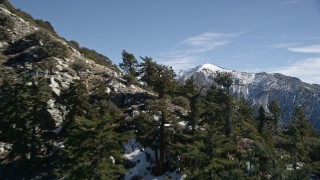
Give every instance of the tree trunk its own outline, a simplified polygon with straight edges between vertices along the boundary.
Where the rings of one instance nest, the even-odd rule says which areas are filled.
[[[164,111],[161,111],[162,115],[160,127],[160,140],[159,149],[160,153],[159,168],[161,173],[164,172],[165,168],[165,129],[166,115]]]
[[[30,159],[32,162],[35,158],[36,154],[36,150],[35,137],[35,132],[36,134],[35,128],[32,128],[31,136],[31,140],[30,155]]]
[[[226,107],[225,111],[226,110],[225,114],[226,112],[225,123],[226,123],[225,126],[225,134],[228,138],[231,133],[231,121],[230,123],[231,116],[230,118],[231,114],[231,106],[230,97],[231,99],[229,92],[230,94],[230,87],[227,87],[226,97],[227,101]]]
[[[155,163],[157,167],[159,163],[158,150],[156,147],[154,151],[155,153]]]
[[[280,118],[276,117],[275,122],[275,133],[277,136],[279,132],[278,131],[278,119]]]

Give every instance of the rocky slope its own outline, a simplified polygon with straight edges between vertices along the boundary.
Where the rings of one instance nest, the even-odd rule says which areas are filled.
[[[67,41],[61,38],[47,30],[40,27],[33,22],[29,22],[17,15],[11,12],[4,6],[0,4],[0,16],[3,17],[1,27],[9,34],[10,38],[4,38],[0,39],[0,86],[3,81],[10,79],[19,79],[20,74],[27,74],[35,77],[39,76],[47,78],[55,98],[48,101],[48,110],[56,122],[59,127],[64,120],[65,111],[65,107],[57,102],[62,90],[67,89],[72,81],[81,79],[85,81],[89,89],[93,87],[93,83],[97,80],[103,81],[107,87],[108,92],[115,94],[121,98],[116,101],[120,105],[131,101],[124,97],[132,98],[138,94],[144,94],[147,92],[140,87],[133,85],[128,85],[119,71],[110,62],[106,62],[112,65],[108,66],[96,63],[93,59],[89,59]],[[53,49],[57,47],[52,47],[52,53],[47,55],[42,59],[38,49],[45,48],[48,44],[54,42],[54,46],[61,44],[67,50],[62,55],[57,52],[61,49]],[[11,25],[6,26],[6,22]]]
[[[90,151],[93,145],[95,150],[82,155],[89,156],[84,159],[91,160],[94,154],[107,147],[112,147],[106,139],[114,140],[116,136],[106,136],[109,128],[107,123],[80,124],[88,120],[79,122],[81,130],[78,136],[71,136],[72,130],[64,127],[67,112],[65,107],[60,100],[64,98],[63,91],[69,89],[72,82],[83,80],[89,91],[85,96],[72,96],[73,98],[80,97],[88,97],[88,101],[93,100],[89,96],[95,92],[98,83],[102,82],[109,96],[102,92],[103,96],[111,99],[117,106],[117,110],[124,115],[122,123],[126,124],[126,129],[137,131],[137,124],[148,124],[137,115],[145,113],[150,113],[151,128],[157,129],[160,122],[160,112],[158,107],[152,105],[157,103],[155,94],[138,86],[132,85],[126,81],[118,69],[112,65],[110,60],[102,55],[86,49],[87,54],[76,44],[59,37],[48,22],[34,20],[31,16],[18,14],[14,9],[9,9],[0,4],[0,100],[17,99],[16,96],[11,96],[2,85],[6,82],[23,84],[27,86],[37,86],[41,80],[45,79],[47,83],[46,87],[48,98],[41,99],[41,106],[36,106],[32,109],[40,109],[50,115],[39,118],[41,120],[50,119],[50,128],[39,129],[37,124],[31,128],[33,135],[51,135],[43,139],[39,138],[41,147],[35,149],[39,151],[39,159],[44,160],[33,166],[26,166],[25,162],[36,162],[24,151],[18,152],[17,160],[7,160],[8,152],[18,149],[13,145],[13,140],[0,142],[0,179],[55,179],[52,170],[58,167],[65,170],[67,166],[60,164],[61,156],[59,149],[69,149]],[[180,74],[181,83],[192,75],[196,75],[196,81],[201,85],[208,87],[214,82],[214,71],[232,72],[234,80],[233,91],[247,98],[254,104],[262,104],[266,106],[267,101],[274,97],[282,97],[280,103],[284,108],[292,99],[291,94],[300,99],[307,99],[308,101],[298,101],[302,105],[310,103],[309,98],[310,93],[315,92],[314,87],[319,90],[319,86],[305,84],[296,79],[277,74],[268,74],[264,73],[256,74],[228,70],[210,64],[206,64]],[[170,169],[161,176],[153,176],[151,172],[155,164],[155,152],[149,147],[144,147],[132,137],[124,147],[123,156],[127,171],[124,175],[124,179],[185,179],[186,175],[182,175],[183,171]],[[184,119],[188,114],[188,110],[168,100],[162,105],[171,115],[169,120],[173,122],[162,124],[172,132],[176,133],[188,128],[185,121],[179,121],[180,116]],[[118,157],[114,155],[116,150],[112,149],[112,154],[106,153],[105,158],[113,164],[122,157],[121,153]],[[22,136],[28,136],[29,129],[13,138],[16,144],[22,144],[16,138]],[[160,136],[151,134],[152,144],[159,143]],[[76,163],[70,165],[80,171],[89,169],[87,165],[78,167]],[[84,145],[76,142],[74,146],[69,142],[64,140],[68,136],[72,141],[77,140],[83,141]],[[77,154],[75,162],[79,160],[81,164],[87,164],[88,161],[82,161],[81,154]],[[5,108],[0,108],[0,120],[6,113]],[[148,103],[143,104],[145,99],[155,99],[148,102],[151,110],[146,109]],[[319,101],[319,94],[315,94],[314,98],[316,106]],[[81,113],[85,113],[94,106],[88,106],[88,109],[80,109]],[[19,130],[15,123],[10,130]],[[27,118],[22,117],[21,124],[25,124]],[[142,133],[154,131],[149,129],[143,129]],[[100,169],[109,170],[111,166],[105,166]],[[102,109],[106,107],[102,104],[95,109]],[[50,114],[55,122],[51,125]],[[1,129],[2,135],[9,131]],[[121,149],[121,143],[116,143],[118,148]],[[15,171],[19,164],[22,169]],[[311,112],[315,112],[319,109],[315,107]],[[17,116],[9,117],[9,122]],[[41,116],[31,116],[36,118],[31,119],[32,121]],[[29,102],[34,102],[36,98],[32,98]],[[112,120],[112,129],[116,127]],[[107,128],[100,129],[101,124]],[[92,130],[100,132],[91,134]],[[304,93],[297,95],[300,90]],[[29,82],[30,78],[36,81]],[[38,111],[29,111],[33,114]],[[306,94],[308,87],[310,92]],[[29,106],[23,103],[23,107]],[[6,138],[0,137],[0,141]],[[187,152],[190,148],[184,148]],[[206,152],[209,148],[203,148]],[[208,141],[204,138],[203,143]],[[200,150],[195,152],[204,153]],[[34,143],[33,139],[29,142]]]
[[[282,123],[288,123],[295,107],[296,106],[302,106],[315,128],[320,132],[320,85],[305,83],[298,79],[298,78],[286,76],[278,73],[270,74],[264,72],[260,73],[254,73],[240,72],[223,68],[210,64],[204,64],[179,73],[178,76],[178,81],[182,83],[193,75],[198,86],[210,87],[214,82],[215,72],[218,71],[231,73],[234,83],[232,86],[233,91],[248,100],[253,105],[259,106],[261,105],[267,109],[268,102],[273,99],[277,100],[282,109]]]
[[[46,28],[39,26],[31,16],[23,12],[16,12],[17,10],[12,7],[11,9],[1,4],[0,5],[0,31],[6,35],[0,34],[0,93],[5,89],[1,87],[7,82],[14,84],[18,82],[27,86],[31,86],[33,82],[29,82],[25,79],[33,79],[37,82],[37,78],[45,79],[48,84],[48,90],[50,95],[47,99],[47,106],[43,107],[51,116],[54,121],[55,127],[44,131],[54,134],[52,141],[54,147],[50,152],[52,155],[53,149],[65,148],[64,143],[59,136],[63,136],[63,130],[66,122],[67,108],[62,102],[63,96],[63,91],[67,90],[73,82],[80,80],[84,81],[88,89],[88,93],[92,95],[99,83],[106,87],[106,91],[110,96],[111,100],[122,112],[127,119],[140,113],[141,109],[145,100],[149,98],[155,99],[156,95],[149,90],[145,90],[140,84],[133,85],[126,80],[118,68],[112,64],[108,58],[96,52],[86,48],[81,48],[77,45],[58,36],[52,27]],[[0,160],[5,159],[12,148],[12,144],[4,142],[0,136]],[[180,107],[171,104],[170,108],[177,112],[185,115],[188,111]],[[0,180],[9,165],[4,165],[10,161],[0,165]],[[16,176],[7,174],[3,177],[10,176],[19,178],[24,175],[16,174]],[[140,169],[146,171],[145,166],[141,167],[137,166],[132,169]],[[131,173],[131,169],[129,177],[138,175],[138,172]],[[152,163],[146,163],[150,170],[153,165]],[[125,156],[129,162],[133,160]],[[8,98],[0,96],[1,100]],[[0,110],[0,116],[5,113]],[[37,21],[44,22],[42,20]]]

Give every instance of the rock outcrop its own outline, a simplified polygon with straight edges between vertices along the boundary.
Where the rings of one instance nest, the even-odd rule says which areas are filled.
[[[76,80],[84,80],[90,92],[96,80],[104,82],[107,88],[108,93],[112,93],[122,97],[126,96],[126,94],[144,94],[149,93],[136,85],[128,85],[126,80],[124,80],[122,74],[113,67],[110,67],[96,63],[95,61],[86,57],[75,48],[70,45],[70,43],[47,30],[37,26],[36,24],[27,21],[11,12],[4,6],[0,4],[0,15],[7,18],[12,24],[11,28],[4,27],[11,37],[11,40],[0,40],[0,46],[1,62],[0,69],[4,72],[0,76],[1,82],[8,78],[17,79],[19,73],[24,72],[31,76],[40,76],[48,79],[49,85],[55,98],[48,100],[47,105],[48,105],[47,109],[55,121],[58,128],[63,123],[66,113],[66,107],[59,103],[58,99],[62,91],[69,88],[70,84]],[[6,49],[16,42],[20,41],[25,42],[31,42],[26,37],[38,32],[44,34],[51,41],[56,41],[61,43],[68,49],[68,55],[64,57],[51,56],[47,63],[43,59],[32,60],[33,57],[37,58],[38,54],[32,54],[34,49],[45,46],[47,42],[41,39],[39,43],[35,43],[19,51],[15,49],[16,53],[7,54],[5,53]],[[13,61],[8,65],[7,61],[13,58],[25,54],[31,55],[31,60],[26,60],[25,62]],[[50,69],[46,68],[36,68],[40,62],[44,62],[46,66],[50,66]],[[122,102],[117,102],[120,104],[124,104],[131,100],[126,97]]]

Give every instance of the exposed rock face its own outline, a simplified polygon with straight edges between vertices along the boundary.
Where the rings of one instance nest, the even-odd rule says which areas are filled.
[[[214,83],[215,72],[218,71],[231,73],[234,83],[232,86],[232,91],[245,98],[253,105],[258,106],[262,105],[266,109],[270,100],[275,99],[282,109],[282,123],[288,123],[296,106],[302,106],[314,127],[320,132],[320,85],[304,83],[297,78],[291,77],[276,73],[272,74],[264,73],[255,73],[239,72],[218,67],[214,65],[206,64],[188,70],[180,73],[178,76],[178,81],[182,83],[193,75],[198,86],[210,87]]]
[[[56,122],[56,126],[60,126],[62,124],[64,119],[65,119],[66,111],[66,107],[58,103],[56,103],[56,101],[52,99],[50,99],[47,103],[48,105],[47,110],[51,115],[55,121]]]
[[[14,28],[8,30],[10,31],[12,36],[12,40],[17,40],[24,37],[29,34],[30,34],[38,29],[38,28],[33,25],[29,22],[26,22],[25,20],[18,16],[12,13],[4,7],[5,6],[0,5],[0,13],[9,17],[13,20],[14,24]]]
[[[283,74],[276,74],[258,73],[255,78],[252,84],[249,88],[249,92],[248,99],[253,104],[262,104],[266,107],[267,102],[272,99],[276,99],[282,108],[282,117],[285,123],[287,123],[291,116],[296,106],[301,106],[304,110],[310,119],[314,127],[319,131],[320,129],[320,86],[312,84],[304,83],[297,78],[281,75]]]
[[[128,83],[122,78],[122,74],[109,67],[98,64],[94,61],[87,58],[76,49],[72,47],[63,39],[52,34],[48,31],[44,30],[50,39],[61,43],[68,48],[69,54],[67,58],[55,57],[50,57],[51,69],[35,69],[35,67],[39,61],[14,62],[9,65],[5,65],[7,60],[12,57],[16,57],[26,52],[30,53],[34,49],[38,47],[45,46],[45,42],[40,41],[39,45],[34,45],[21,52],[15,54],[3,55],[5,50],[14,42],[25,38],[29,35],[43,29],[37,26],[33,23],[28,22],[11,12],[2,5],[0,5],[0,14],[9,18],[13,23],[12,28],[8,28],[8,31],[12,37],[10,41],[0,41],[0,53],[3,57],[0,61],[0,68],[1,70],[5,69],[7,74],[13,75],[11,79],[17,79],[17,73],[24,71],[31,76],[39,76],[47,78],[50,86],[54,95],[54,99],[50,99],[47,103],[47,109],[55,121],[57,127],[63,123],[66,113],[66,109],[63,105],[59,104],[59,97],[62,91],[69,88],[70,84],[76,80],[82,79],[81,80],[85,81],[90,92],[95,81],[98,80],[104,82],[107,88],[107,92],[110,93],[117,94],[117,97],[126,97],[126,94],[133,94],[132,97],[136,94],[144,94],[148,93],[142,88],[132,85],[125,85]],[[118,104],[122,104],[129,103],[131,95],[126,98],[120,99],[116,101],[124,100]],[[80,70],[75,68],[75,63],[81,63],[82,69]],[[4,75],[0,75],[0,79],[4,79],[8,77],[2,73]]]

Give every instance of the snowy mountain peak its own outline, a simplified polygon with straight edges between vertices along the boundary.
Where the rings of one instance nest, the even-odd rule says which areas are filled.
[[[181,78],[185,80],[189,78],[193,75],[195,74],[199,74],[199,73],[207,77],[207,76],[211,76],[211,75],[216,73],[217,71],[222,72],[232,72],[232,70],[225,69],[215,65],[207,63],[207,64],[200,65],[196,67],[185,70],[180,71],[177,76],[177,79],[181,79]]]
[[[252,83],[255,76],[255,74],[254,73],[240,72],[233,70],[222,68],[216,65],[211,64],[207,63],[207,64],[200,65],[194,68],[190,68],[190,69],[184,71],[180,71],[178,74],[178,78],[177,79],[181,82],[185,81],[185,80],[190,78],[192,76],[197,79],[197,80],[202,82],[201,84],[205,86],[209,86],[213,83],[216,72],[226,72],[231,73],[233,79],[239,83],[244,84],[250,84]]]
[[[299,105],[303,107],[313,126],[320,132],[320,86],[306,83],[303,82],[297,78],[291,77],[276,73],[271,74],[263,72],[261,73],[251,73],[225,69],[215,65],[209,64],[204,64],[179,73],[177,78],[179,83],[183,84],[188,79],[193,76],[197,85],[200,87],[204,87],[208,90],[215,81],[216,71],[232,73],[233,84],[231,88],[234,93],[248,100],[250,104],[258,107],[262,105],[267,111],[267,106],[270,100],[275,99],[283,109],[282,116],[284,123],[289,120],[295,107]]]
[[[204,64],[197,67],[194,69],[198,69],[197,72],[205,70],[206,71],[216,72],[217,71],[230,71],[232,70],[228,70],[212,64],[206,63],[208,64]]]

